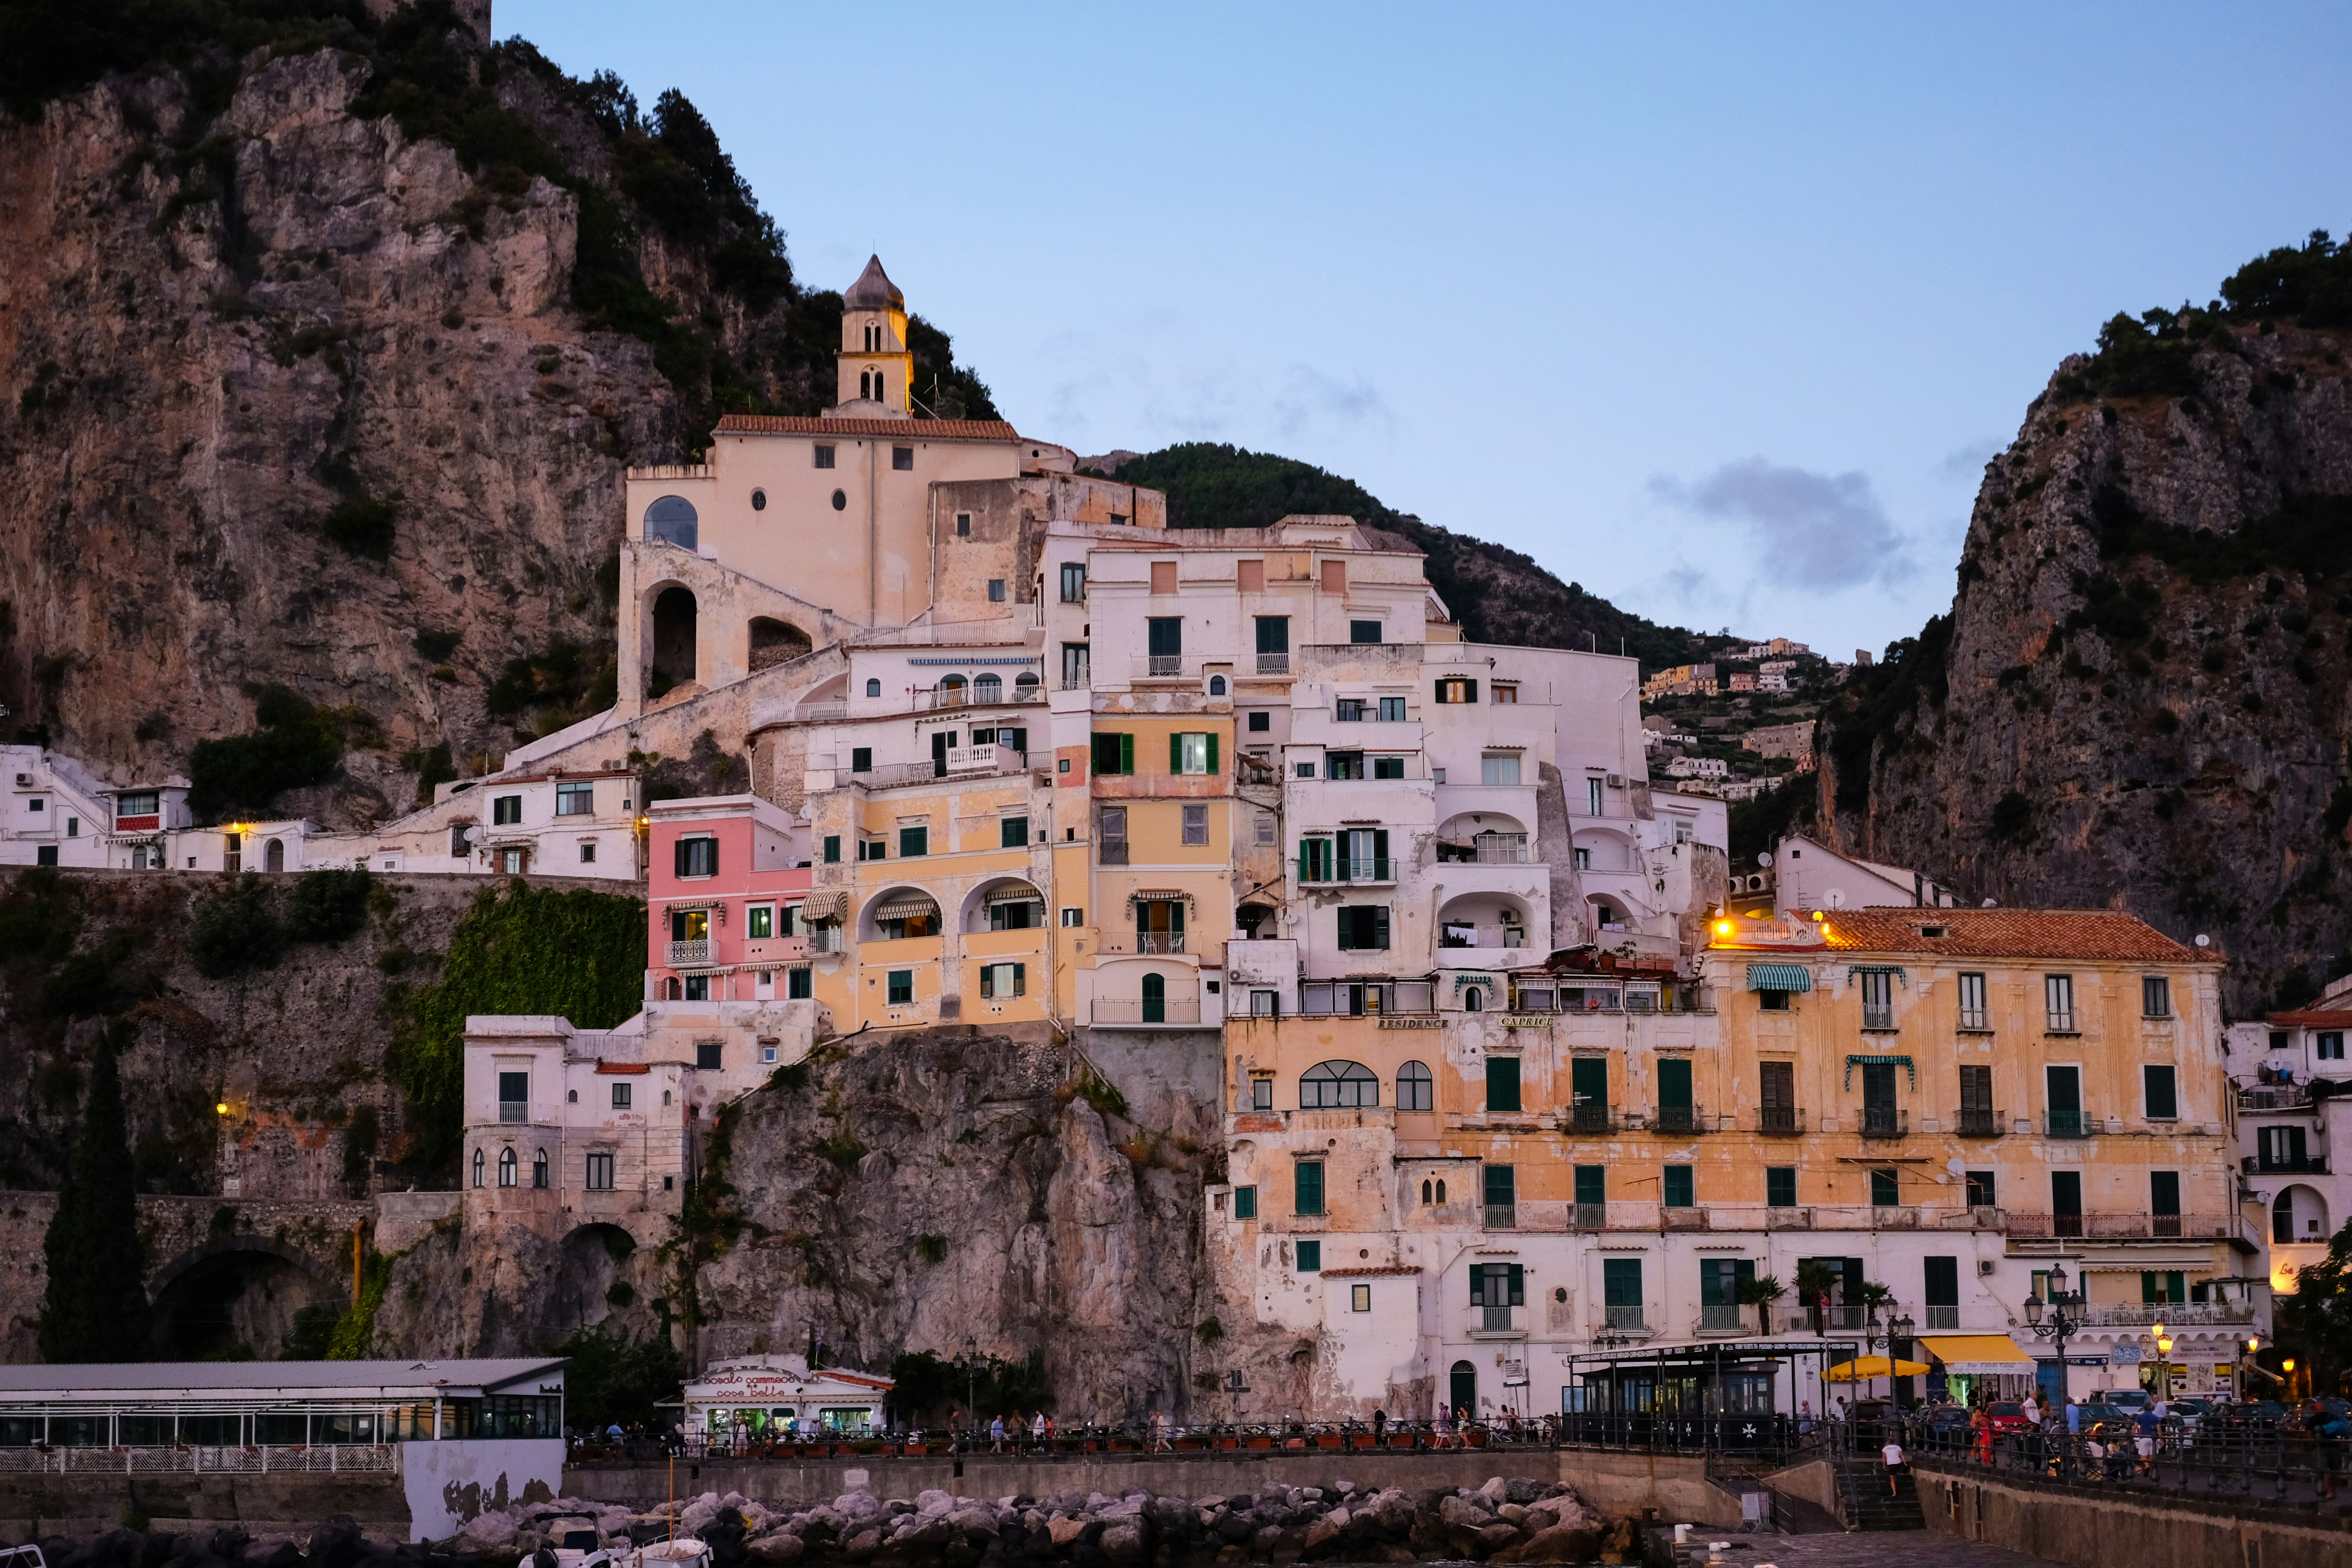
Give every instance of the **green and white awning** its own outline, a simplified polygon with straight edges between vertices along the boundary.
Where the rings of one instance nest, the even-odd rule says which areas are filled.
[[[1748,965],[1747,989],[1750,991],[1773,991],[1808,994],[1812,988],[1812,977],[1809,968],[1803,964],[1759,963]]]

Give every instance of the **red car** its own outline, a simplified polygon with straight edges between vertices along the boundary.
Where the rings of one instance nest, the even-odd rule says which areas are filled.
[[[2025,1429],[2028,1425],[2021,1405],[2014,1402],[1995,1402],[1983,1407],[1996,1436]]]

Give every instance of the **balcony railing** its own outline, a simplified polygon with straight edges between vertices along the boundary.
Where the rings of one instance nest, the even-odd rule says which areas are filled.
[[[1643,1331],[1645,1327],[1644,1308],[1640,1304],[1626,1305],[1610,1304],[1604,1307],[1604,1321],[1609,1331],[1618,1332]]]
[[[1525,1332],[1525,1307],[1516,1309],[1507,1304],[1473,1304],[1469,1310],[1468,1328],[1473,1334],[1510,1334]]]
[[[1330,882],[1390,882],[1396,879],[1394,872],[1396,861],[1387,857],[1337,858],[1321,867],[1311,866],[1302,880],[1310,885]]]
[[[1260,652],[1255,655],[1255,672],[1262,676],[1283,676],[1290,673],[1290,657],[1288,653]]]
[[[2296,1155],[2258,1154],[2242,1157],[2242,1168],[2244,1173],[2294,1173],[2328,1174],[2328,1157],[2324,1155]]]
[[[1869,1030],[1891,1030],[1895,1028],[1895,1014],[1891,1006],[1864,1005],[1863,1027]]]
[[[1595,1105],[1585,1104],[1570,1106],[1566,1114],[1569,1130],[1577,1133],[1608,1133],[1615,1130],[1615,1120],[1612,1108],[1604,1104]]]
[[[1858,1120],[1862,1137],[1866,1140],[1897,1140],[1908,1137],[1908,1109],[1864,1106]]]
[[[1307,1016],[1405,1015],[1427,1015],[1435,1012],[1435,986],[1427,981],[1387,981],[1380,982],[1308,982],[1300,986],[1300,1015]]]
[[[845,933],[844,928],[836,925],[811,926],[807,931],[804,951],[809,954],[837,953],[845,951]]]
[[[1197,997],[1170,999],[1156,1003],[1139,998],[1095,998],[1091,1005],[1091,1021],[1097,1024],[1195,1024],[1200,1022],[1201,1003]]]
[[[501,1123],[525,1123],[529,1121],[528,1101],[501,1100],[499,1106],[499,1119]]]
[[[707,939],[688,941],[669,941],[666,948],[666,961],[668,967],[707,964],[714,961],[713,942]]]
[[[2000,1110],[1979,1108],[1963,1108],[1958,1113],[1957,1124],[1958,1135],[1966,1138],[1992,1138],[2001,1136],[2007,1125]]]
[[[1662,1106],[1656,1109],[1652,1121],[1652,1131],[1662,1134],[1686,1135],[1704,1133],[1711,1130],[1700,1106]]]
[[[1489,1203],[1483,1205],[1485,1228],[1490,1230],[1508,1230],[1517,1228],[1516,1204],[1502,1204]]]
[[[1181,954],[1186,952],[1186,933],[1179,931],[1137,931],[1133,952],[1149,954]]]
[[[2011,1238],[2111,1240],[2231,1239],[2236,1230],[2231,1217],[2223,1215],[2029,1214],[2005,1211],[2002,1228]]]
[[[1987,1032],[1990,1031],[1990,1014],[1988,1010],[1964,1008],[1959,1011],[1957,1026],[1959,1030],[1969,1032]]]
[[[1944,1331],[1956,1331],[1959,1327],[1959,1307],[1956,1304],[1945,1305],[1928,1304],[1924,1309],[1924,1327],[1928,1332]]]
[[[2047,1136],[2060,1138],[2084,1138],[2094,1136],[2101,1131],[2101,1124],[2087,1112],[2081,1110],[2052,1110],[2044,1111],[2044,1131]]]
[[[2257,1111],[2303,1110],[2311,1109],[2314,1103],[2309,1085],[2265,1085],[2240,1088],[2237,1092],[2237,1102],[2240,1110]]]
[[[1789,1107],[1763,1107],[1759,1110],[1756,1131],[1760,1134],[1773,1136],[1794,1136],[1805,1131],[1804,1112],[1800,1109]]]
[[[2151,1327],[2156,1324],[2188,1326],[2245,1323],[2253,1321],[2254,1310],[2252,1301],[2147,1303],[2085,1308],[2082,1319],[2087,1327]]]
[[[1570,1205],[1570,1221],[1573,1228],[1581,1231],[1595,1231],[1608,1228],[1607,1203],[1593,1203],[1577,1202]]]
[[[2057,1034],[2071,1034],[2077,1033],[2075,1015],[2070,1011],[2049,1011],[2046,1017],[2046,1032]]]
[[[1738,1303],[1727,1304],[1701,1304],[1697,1331],[1703,1333],[1733,1333],[1744,1331],[1744,1309]]]

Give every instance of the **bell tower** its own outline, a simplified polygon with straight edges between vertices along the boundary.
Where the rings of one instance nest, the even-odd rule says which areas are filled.
[[[828,412],[835,416],[908,418],[913,360],[907,342],[908,318],[903,293],[889,280],[877,257],[871,257],[860,277],[844,295],[843,336],[837,364],[837,405]]]

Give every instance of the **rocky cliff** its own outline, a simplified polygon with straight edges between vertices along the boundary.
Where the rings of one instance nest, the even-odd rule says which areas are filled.
[[[1822,826],[1849,850],[1918,868],[1974,895],[2015,903],[2126,907],[2183,941],[2206,933],[2230,956],[2225,1005],[2237,1014],[2311,995],[2314,983],[2352,967],[2352,873],[2344,836],[2352,817],[2347,679],[2352,679],[2352,314],[2351,258],[2321,237],[2249,265],[2210,306],[2111,321],[2095,355],[2070,358],[2032,405],[2015,442],[1990,463],[1968,530],[1952,609],[1853,681],[1822,721]]]

